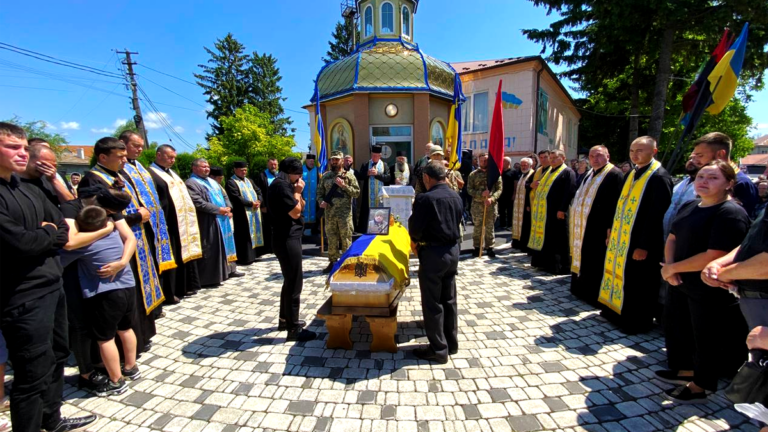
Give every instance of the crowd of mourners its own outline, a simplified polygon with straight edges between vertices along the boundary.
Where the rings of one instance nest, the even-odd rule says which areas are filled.
[[[368,227],[368,213],[384,185],[413,186],[417,195],[412,224],[426,228],[411,231],[412,247],[420,259],[440,261],[443,255],[427,256],[427,252],[445,247],[451,262],[456,261],[464,228],[456,226],[461,219],[473,224],[473,255],[495,257],[495,228],[511,229],[513,247],[530,255],[532,266],[552,274],[571,275],[571,292],[601,310],[601,314],[629,335],[648,331],[658,322],[666,334],[669,369],[656,372],[658,379],[679,385],[665,393],[671,400],[686,403],[705,402],[721,378],[731,378],[750,355],[758,359],[768,348],[768,221],[763,220],[768,182],[754,183],[730,161],[731,140],[723,133],[710,133],[696,140],[682,179],[677,184],[656,159],[656,142],[650,137],[637,138],[630,146],[631,163],[613,166],[606,146],[591,147],[587,159],[567,162],[565,152],[545,149],[514,164],[507,157],[497,183],[488,188],[488,154],[481,152],[459,171],[449,170],[441,147],[428,143],[423,157],[412,166],[401,153],[391,167],[381,163],[381,147],[372,148],[371,159],[356,170],[349,155],[332,152],[329,173],[320,176],[313,157],[269,160],[266,170],[250,177],[246,161],[234,162],[232,176],[224,180],[224,170],[196,158],[190,179],[182,180],[174,169],[176,152],[170,144],[157,147],[154,162],[146,167],[138,160],[144,149],[144,138],[132,131],[98,140],[93,150],[95,164],[88,172],[63,178],[57,171],[56,154],[46,141],[30,137],[18,126],[0,122],[0,331],[0,383],[8,362],[14,367],[11,418],[15,431],[69,431],[95,422],[96,416],[61,418],[63,369],[71,353],[78,365],[78,385],[100,396],[119,395],[142,374],[136,359],[150,348],[164,305],[176,304],[204,288],[215,288],[228,278],[244,276],[235,265],[249,265],[265,254],[277,255],[284,277],[278,326],[289,341],[307,341],[316,337],[298,317],[302,285],[301,242],[305,227],[318,230],[324,209],[331,269],[351,242],[353,230]],[[421,358],[442,362],[458,350],[456,324],[446,334],[424,314],[430,345],[416,353]],[[423,282],[422,297],[433,283],[455,300],[442,305],[456,319],[454,264],[443,279]],[[455,199],[456,215],[446,219],[439,206]],[[0,411],[11,409],[0,385]]]

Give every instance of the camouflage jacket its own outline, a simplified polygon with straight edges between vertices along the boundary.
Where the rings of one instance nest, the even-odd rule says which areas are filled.
[[[352,198],[358,198],[360,194],[360,189],[357,181],[355,177],[351,172],[347,171],[336,173],[329,169],[321,178],[318,184],[317,191],[317,200],[318,204],[324,202],[325,197],[331,190],[337,177],[342,177],[345,181],[347,188],[337,187],[337,196],[332,199],[331,206],[325,209],[326,217],[341,217],[345,218],[351,214]]]
[[[482,202],[486,198],[481,195],[487,188],[487,172],[480,169],[477,169],[471,173],[468,179],[467,190],[469,194],[475,202]],[[497,202],[502,192],[502,181],[501,176],[499,176],[489,196],[493,203]]]
[[[451,189],[456,192],[460,192],[462,188],[459,188],[458,180],[461,176],[460,172],[453,170],[447,170],[446,181]],[[418,176],[415,187],[415,194],[417,195],[426,192],[426,188],[424,184],[421,171],[419,171]]]

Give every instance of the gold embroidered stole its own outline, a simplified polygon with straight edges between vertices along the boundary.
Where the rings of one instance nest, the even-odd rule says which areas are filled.
[[[626,262],[628,257],[631,234],[642,198],[649,179],[661,166],[660,162],[653,160],[650,166],[642,176],[635,181],[636,170],[632,170],[625,181],[617,206],[614,218],[609,242],[605,260],[604,273],[599,296],[599,301],[607,306],[615,312],[621,314],[624,296],[624,274]]]
[[[196,210],[189,194],[187,187],[178,175],[172,171],[170,175],[154,163],[150,168],[163,179],[168,185],[169,190],[176,212],[177,222],[179,229],[179,237],[182,247],[182,259],[185,264],[192,260],[202,258],[202,248]]]
[[[513,221],[512,232],[514,240],[520,240],[521,238],[525,207],[525,194],[526,188],[525,186],[528,178],[535,173],[533,170],[529,170],[529,172],[520,178],[516,188],[513,209]]]
[[[563,164],[555,170],[551,168],[543,177],[535,191],[535,201],[531,203],[531,232],[528,247],[533,250],[540,251],[544,245],[547,213],[547,195],[554,181],[565,169],[567,165]]]
[[[600,186],[607,174],[615,166],[609,162],[598,175],[594,175],[594,171],[590,171],[587,179],[579,188],[574,198],[570,211],[569,225],[570,241],[572,260],[571,271],[577,275],[580,274],[582,251],[582,246],[588,218],[591,210],[594,199]]]

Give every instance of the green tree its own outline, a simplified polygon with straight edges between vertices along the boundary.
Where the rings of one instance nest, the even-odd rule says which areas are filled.
[[[352,20],[348,18],[337,23],[332,34],[332,39],[328,42],[329,48],[326,54],[327,57],[323,57],[322,60],[325,64],[340,60],[352,54],[356,50],[355,41],[359,39],[359,31]]]
[[[278,133],[268,114],[260,112],[254,106],[246,105],[239,109],[231,116],[222,117],[220,121],[223,132],[219,135],[210,139],[208,143],[208,149],[198,148],[196,154],[209,160],[212,165],[218,165],[224,167],[229,173],[235,160],[242,159],[247,162],[251,173],[265,169],[268,158],[276,158],[280,160],[289,156],[297,156],[292,150],[294,143],[293,138],[284,136]]]
[[[138,129],[135,124],[134,120],[131,119],[126,121],[120,125],[116,127],[115,131],[111,134],[115,138],[119,138],[122,133],[128,130],[133,131],[139,133]]]
[[[219,135],[223,131],[219,120],[223,117],[233,115],[235,111],[250,100],[251,85],[248,71],[249,57],[245,52],[245,46],[235,39],[235,37],[229,32],[223,39],[217,39],[214,45],[214,49],[204,48],[210,57],[206,64],[200,64],[201,72],[194,74],[198,84],[203,88],[207,101],[211,108],[207,113],[207,117],[211,120],[212,133],[208,137]]]
[[[147,144],[146,143],[142,153],[138,159],[145,167],[154,162],[156,155],[156,150],[159,145],[155,140]],[[128,130],[139,133],[134,121],[131,119],[118,126],[112,134],[112,137],[119,138],[122,133]]]
[[[63,135],[56,133],[48,132],[48,123],[41,120],[35,120],[24,122],[19,116],[15,116],[10,119],[4,120],[2,121],[22,127],[26,131],[28,138],[42,138],[51,145],[51,147],[55,152],[60,153],[62,149],[61,146],[68,144],[68,140]]]
[[[249,103],[258,109],[258,111],[267,114],[274,125],[276,133],[285,136],[295,133],[295,128],[290,128],[292,121],[284,116],[285,112],[282,103],[287,99],[282,94],[282,88],[279,84],[282,79],[277,63],[277,59],[270,54],[261,54],[253,52],[249,60],[248,74],[252,90],[249,96]]]

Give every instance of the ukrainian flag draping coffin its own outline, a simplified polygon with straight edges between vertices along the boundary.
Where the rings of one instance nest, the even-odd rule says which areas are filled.
[[[409,269],[410,238],[408,232],[402,224],[391,220],[389,235],[364,235],[355,241],[336,263],[329,276],[327,283],[332,293],[332,305],[337,306],[388,307],[396,297],[398,293],[410,284]]]

